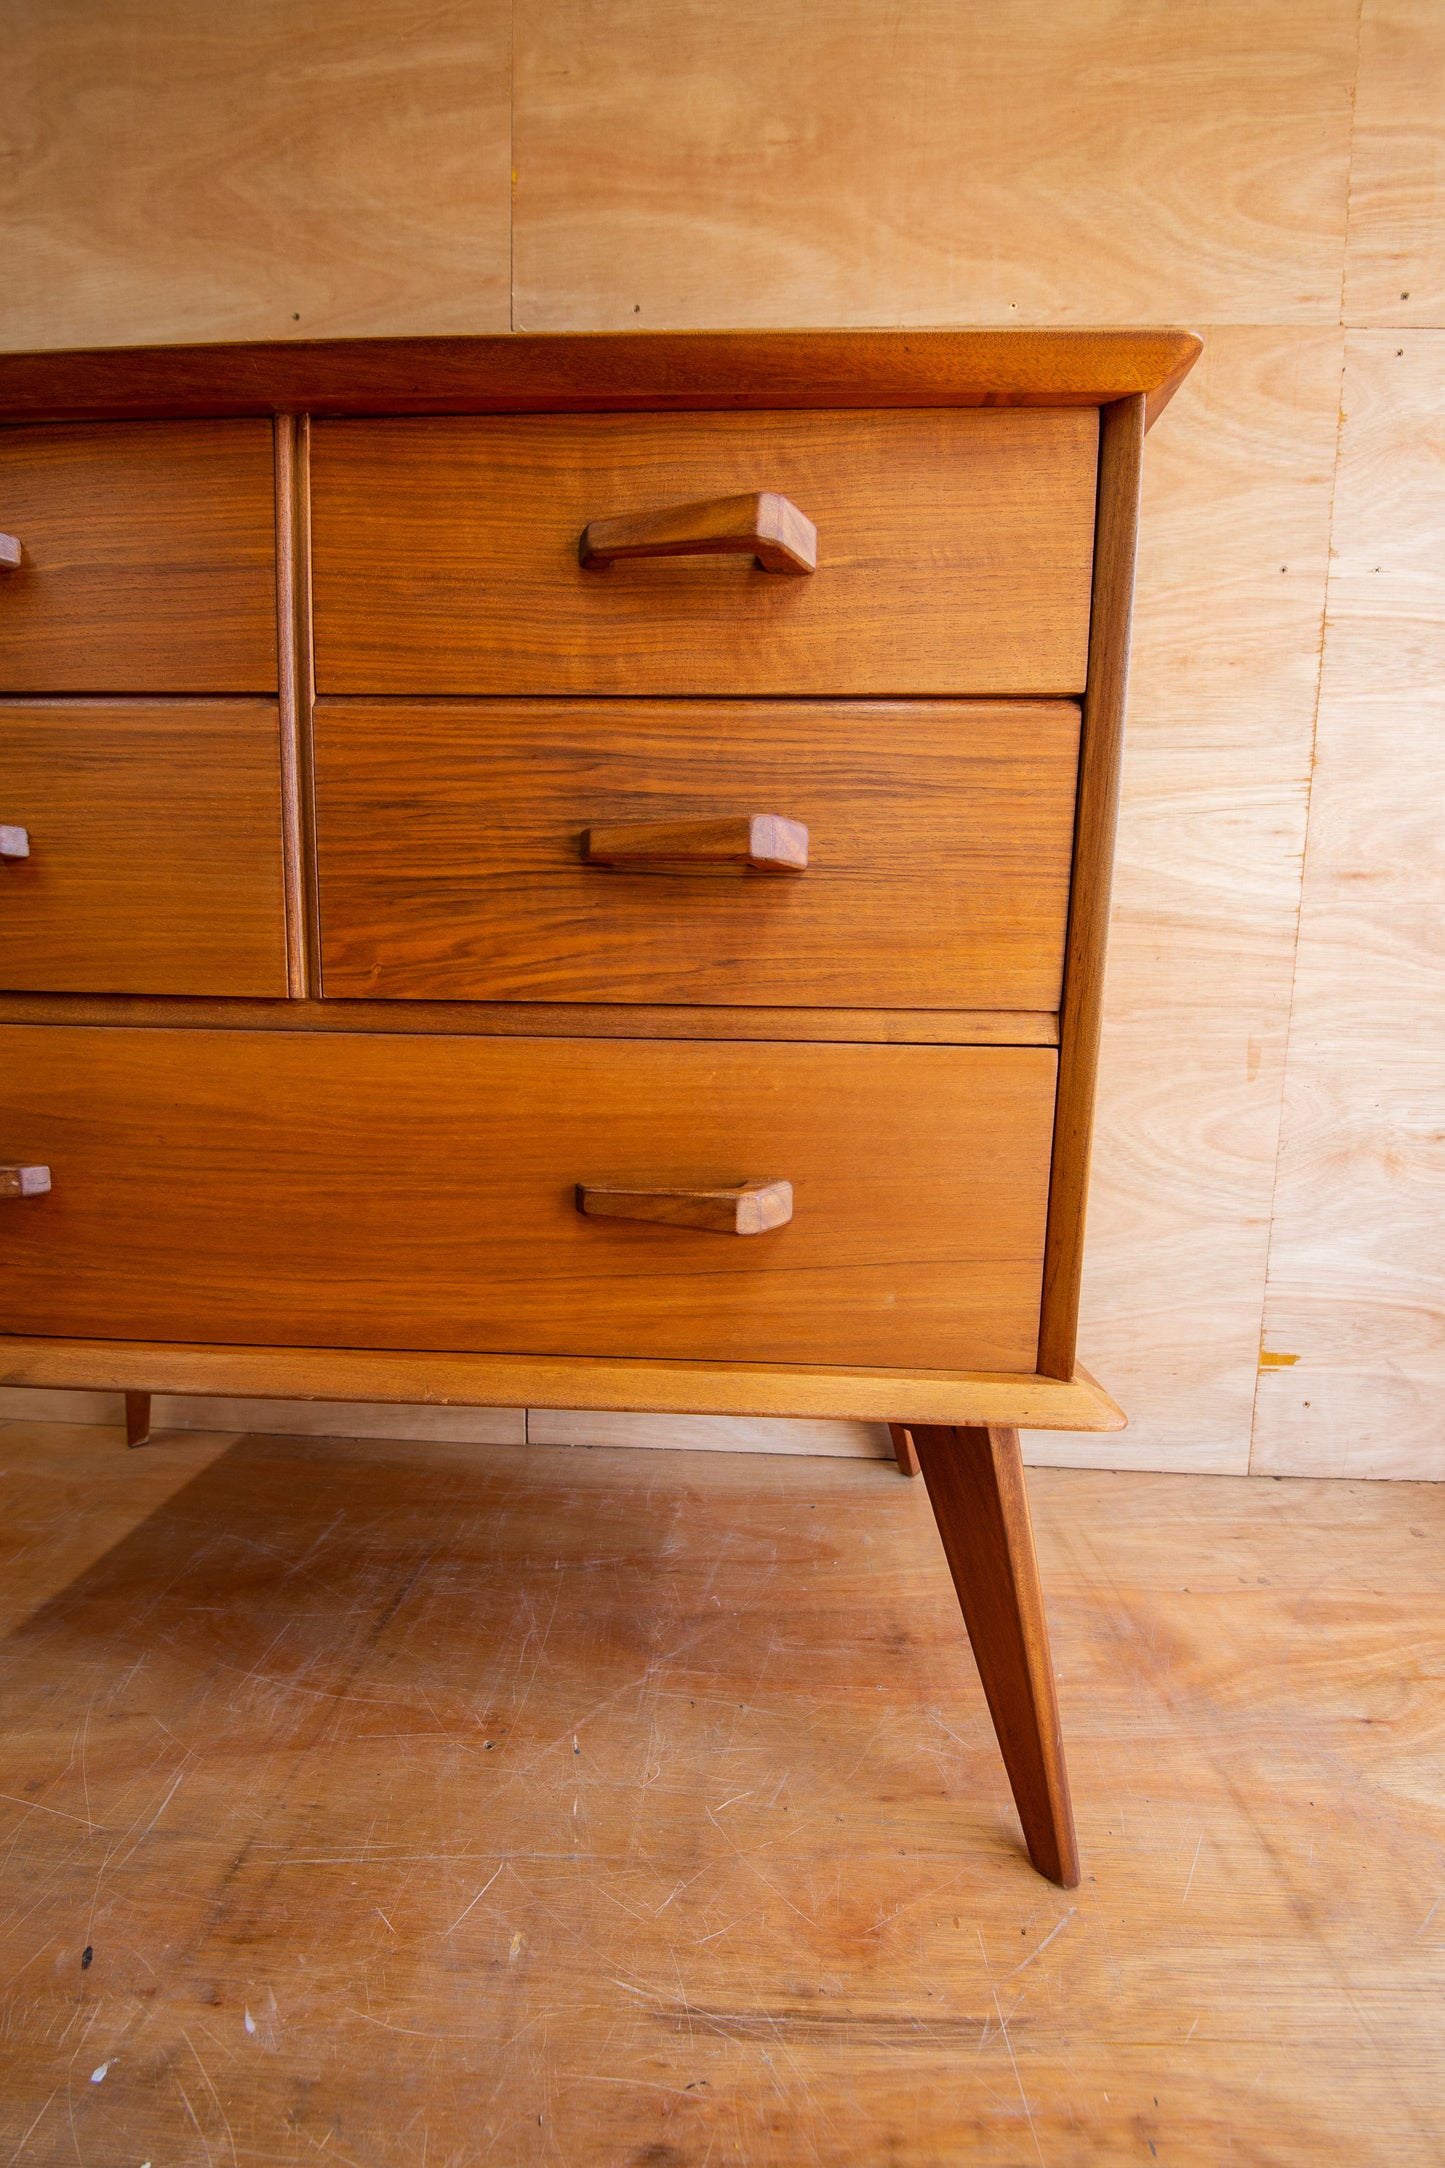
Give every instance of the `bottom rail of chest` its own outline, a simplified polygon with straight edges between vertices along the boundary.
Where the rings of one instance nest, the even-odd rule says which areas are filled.
[[[86,1339],[0,1334],[0,1385],[263,1399],[627,1411],[685,1415],[836,1419],[910,1424],[1007,1425],[1028,1429],[1106,1432],[1125,1428],[1125,1415],[1082,1366],[1067,1380],[1022,1374],[620,1360]]]

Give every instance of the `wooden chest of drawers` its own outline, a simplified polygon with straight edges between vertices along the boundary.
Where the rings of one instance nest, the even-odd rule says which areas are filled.
[[[1120,1413],[1073,1359],[1142,435],[1198,350],[1187,334],[857,333],[448,340],[0,358],[0,1041],[0,1373],[7,1382],[109,1386],[129,1394],[138,1434],[152,1389],[886,1419],[933,1500],[1035,1863],[1064,1882],[1078,1873],[1016,1429],[1117,1427]]]

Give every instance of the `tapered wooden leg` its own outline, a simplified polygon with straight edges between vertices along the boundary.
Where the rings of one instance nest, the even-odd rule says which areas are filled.
[[[1066,1888],[1079,1883],[1080,1867],[1060,1731],[1053,1670],[1017,1431],[1009,1428],[912,1426],[912,1437],[962,1609],[1031,1858],[1042,1875]]]
[[[149,1441],[151,1418],[151,1395],[147,1392],[126,1391],[124,1395],[127,1446],[132,1447],[142,1446]]]
[[[911,1430],[906,1425],[890,1424],[889,1428],[898,1468],[904,1476],[917,1477],[921,1472],[919,1459],[914,1448]]]

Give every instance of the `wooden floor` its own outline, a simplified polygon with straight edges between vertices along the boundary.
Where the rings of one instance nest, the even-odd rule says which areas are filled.
[[[128,1455],[115,1431],[16,1423],[0,1428],[0,1989],[0,2167],[128,2168],[635,2164],[635,2168],[913,2168],[913,2164],[1397,2164],[1445,2162],[1445,1486],[1036,1472],[1032,1480],[1085,1860],[1084,1886],[1061,1894],[1027,1867],[923,1489],[871,1462],[183,1434]]]

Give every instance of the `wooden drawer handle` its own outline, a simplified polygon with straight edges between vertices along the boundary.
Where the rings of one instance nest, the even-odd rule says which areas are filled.
[[[624,560],[706,554],[751,554],[763,570],[800,575],[813,573],[817,562],[817,529],[790,499],[772,491],[757,492],[593,521],[585,528],[579,542],[579,560],[584,569],[599,570]]]
[[[22,546],[19,538],[8,534],[0,533],[0,569],[13,569],[19,566],[22,560]]]
[[[0,1163],[0,1199],[20,1198],[48,1193],[51,1188],[50,1168],[43,1165],[22,1165],[11,1163]]]
[[[793,1212],[793,1193],[790,1181],[747,1182],[712,1188],[663,1187],[651,1188],[577,1184],[577,1209],[589,1216],[645,1221],[657,1224],[739,1235],[761,1234],[789,1223]]]
[[[798,874],[807,868],[809,835],[805,824],[774,815],[759,814],[690,820],[619,823],[590,828],[583,836],[583,859],[588,864],[628,869],[685,870],[718,867],[736,867],[771,874]]]
[[[28,831],[22,827],[0,824],[0,859],[16,859],[27,858],[30,854]]]

